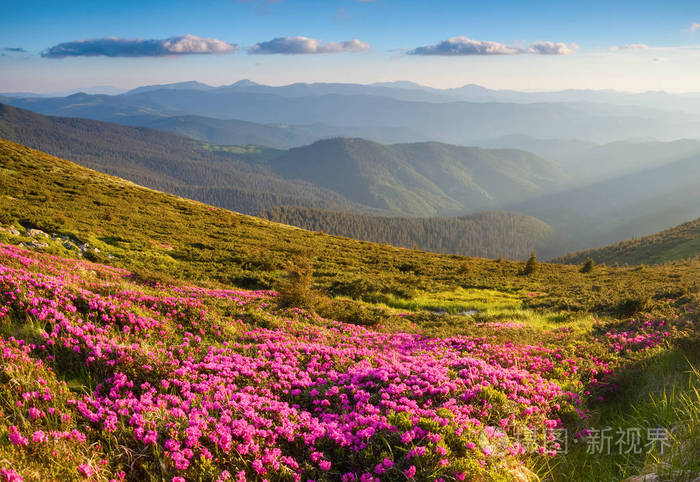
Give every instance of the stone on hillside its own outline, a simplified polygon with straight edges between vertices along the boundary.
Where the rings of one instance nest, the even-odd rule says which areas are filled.
[[[15,228],[11,226],[7,227],[1,227],[0,225],[0,231],[3,231],[15,236],[19,236],[20,234],[20,232]]]
[[[38,229],[30,229],[27,231],[27,235],[31,237],[49,237],[49,235],[43,231]]]
[[[65,249],[71,250],[75,248],[75,245],[69,241],[65,241],[64,243],[63,241],[63,245]]]

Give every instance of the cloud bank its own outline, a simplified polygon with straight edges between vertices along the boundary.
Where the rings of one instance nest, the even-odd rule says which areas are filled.
[[[13,47],[7,47],[5,48],[1,48],[0,51],[6,52],[19,53],[24,53],[27,51],[23,48]]]
[[[575,44],[568,45],[561,42],[552,42],[546,41],[544,42],[538,42],[531,44],[527,51],[530,53],[544,55],[568,55],[573,53],[579,46]]]
[[[438,55],[451,56],[474,55],[505,55],[523,53],[520,49],[496,42],[475,40],[462,36],[453,37],[434,45],[418,47],[410,51],[409,54],[416,55]]]
[[[83,56],[130,57],[157,57],[199,54],[221,54],[235,52],[239,46],[215,39],[201,38],[190,34],[164,39],[131,39],[110,37],[106,38],[80,40],[58,44],[42,52],[41,56],[47,58],[59,58]]]
[[[314,54],[333,53],[356,52],[370,49],[370,45],[357,39],[353,39],[348,41],[323,43],[319,40],[301,36],[291,36],[289,37],[282,37],[259,43],[248,49],[248,54]]]
[[[484,41],[476,40],[463,36],[456,36],[440,42],[434,45],[421,46],[407,52],[411,55],[429,55],[452,56],[487,55],[511,55],[528,53],[546,55],[567,55],[573,53],[578,46],[574,44],[568,45],[563,43],[547,42],[537,42],[532,44],[527,48],[490,41]]]

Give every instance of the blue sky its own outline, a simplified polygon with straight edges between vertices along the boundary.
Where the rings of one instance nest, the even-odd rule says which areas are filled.
[[[25,1],[5,2],[0,13],[0,91],[25,91],[48,92],[95,85],[111,85],[126,88],[145,84],[195,80],[215,85],[228,84],[244,77],[268,84],[322,81],[372,82],[405,79],[439,87],[453,87],[475,82],[489,87],[535,90],[574,88],[612,88],[635,91],[648,90],[693,91],[700,82],[700,2],[605,1],[503,1],[498,2],[390,0],[282,0],[96,1]],[[106,47],[94,41],[108,37],[132,40],[116,48],[143,47],[136,39],[153,40],[145,56],[87,56],[79,50],[89,45],[93,52]],[[205,44],[214,54],[162,55],[164,39],[182,38],[186,34],[219,42]],[[74,52],[54,59],[40,55],[59,45],[58,53]],[[540,55],[537,45],[556,46],[547,50],[567,55]],[[424,53],[456,52],[460,55],[409,55],[412,51]],[[296,49],[304,54],[271,53]],[[78,39],[94,43],[73,44]]]

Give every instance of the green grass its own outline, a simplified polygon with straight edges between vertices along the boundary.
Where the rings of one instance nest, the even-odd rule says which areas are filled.
[[[676,347],[660,347],[648,353],[635,364],[623,370],[620,377],[621,389],[618,396],[597,405],[593,413],[592,426],[601,429],[612,427],[611,453],[589,453],[586,444],[570,445],[568,455],[540,464],[539,469],[542,474],[549,473],[553,480],[565,479],[575,481],[597,480],[602,482],[616,481],[642,474],[655,474],[665,481],[688,481],[700,476],[700,365],[697,352],[690,353],[686,350]],[[621,436],[617,434],[618,429],[625,431],[640,428],[642,453],[623,453],[615,443]],[[661,454],[659,442],[651,449],[648,430],[657,428],[673,429]],[[634,445],[626,443],[621,445],[628,448]]]
[[[428,292],[422,292],[408,299],[390,295],[384,302],[387,306],[414,311],[424,310],[454,314],[471,311],[476,311],[517,309],[522,307],[522,296],[486,289],[467,289],[460,287],[453,290],[432,293]]]

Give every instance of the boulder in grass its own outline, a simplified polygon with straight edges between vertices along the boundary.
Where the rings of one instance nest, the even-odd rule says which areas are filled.
[[[31,237],[49,237],[49,235],[43,231],[38,229],[31,229],[27,230],[27,235]]]
[[[0,226],[0,231],[6,232],[14,236],[19,236],[20,234],[20,232],[15,228],[11,226],[8,227],[4,227]]]

